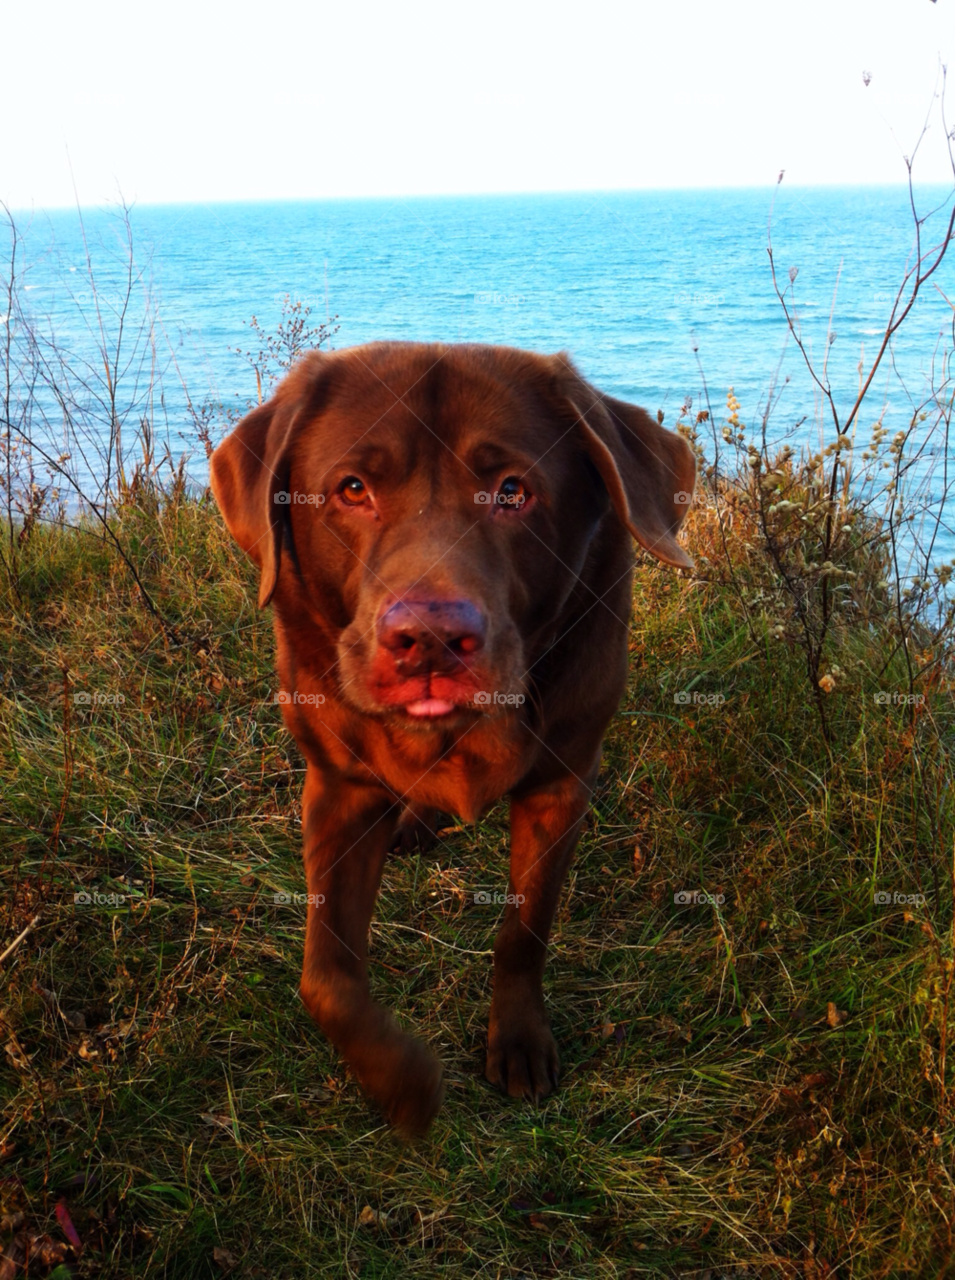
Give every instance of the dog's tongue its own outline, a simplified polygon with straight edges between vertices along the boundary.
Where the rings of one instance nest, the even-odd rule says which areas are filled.
[[[426,698],[408,704],[405,709],[412,716],[423,718],[435,717],[448,714],[454,710],[454,704],[444,699],[432,698]]]

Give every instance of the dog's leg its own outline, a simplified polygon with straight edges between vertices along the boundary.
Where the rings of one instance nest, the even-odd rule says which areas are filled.
[[[440,1105],[443,1091],[441,1064],[420,1040],[402,1031],[390,1012],[370,997],[367,967],[367,935],[385,859],[393,837],[399,807],[382,789],[326,781],[316,768],[308,767],[303,804],[304,854],[309,900],[301,996],[311,1015],[345,1059],[364,1090],[396,1128],[410,1135],[425,1131]]]
[[[511,852],[509,892],[515,899],[508,903],[495,945],[493,994],[490,1014],[486,1078],[513,1096],[540,1098],[549,1095],[557,1085],[559,1066],[557,1049],[544,1008],[542,979],[548,940],[561,889],[589,802],[593,783],[571,775],[511,800]]]

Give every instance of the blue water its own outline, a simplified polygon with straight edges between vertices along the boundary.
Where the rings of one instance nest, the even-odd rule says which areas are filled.
[[[602,389],[674,418],[687,396],[700,409],[704,375],[715,412],[724,414],[727,388],[734,387],[744,423],[758,422],[774,379],[781,395],[769,419],[769,436],[817,442],[820,401],[795,349],[773,289],[767,252],[767,220],[774,195],[773,241],[780,282],[796,266],[795,300],[805,341],[821,360],[831,308],[836,337],[829,354],[829,376],[843,415],[856,397],[859,359],[873,356],[914,241],[906,188],[779,189],[469,197],[140,207],[131,212],[137,261],[152,300],[155,368],[163,385],[150,410],[175,454],[192,450],[191,473],[205,476],[185,398],[243,407],[255,394],[254,374],[233,348],[250,346],[246,322],[254,313],[265,329],[275,328],[286,292],[310,305],[313,323],[338,315],[335,348],[381,338],[507,343],[544,351],[569,350],[584,374]],[[30,263],[28,305],[77,356],[92,356],[90,295],[77,213],[35,214],[20,253]],[[929,394],[933,363],[952,338],[952,309],[940,291],[955,298],[955,250],[919,298],[878,378],[859,426],[863,441],[882,410],[891,429],[907,426],[913,407]],[[109,329],[123,289],[122,236],[115,213],[85,212],[86,234]],[[146,311],[138,290],[127,318],[127,335],[137,333]],[[149,371],[144,366],[125,403],[131,412]],[[925,244],[942,237],[940,215],[924,228]],[[920,197],[927,210],[945,194],[928,189]]]

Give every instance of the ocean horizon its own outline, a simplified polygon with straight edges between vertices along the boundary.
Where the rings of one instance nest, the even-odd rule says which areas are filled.
[[[768,439],[813,447],[833,425],[793,340],[773,285],[766,239],[769,215],[779,287],[793,290],[800,333],[820,368],[828,346],[828,375],[843,418],[856,397],[860,365],[874,356],[913,248],[914,230],[907,186],[775,187],[509,195],[435,196],[133,206],[130,213],[137,278],[125,321],[127,354],[149,347],[149,361],[131,359],[122,410],[132,419],[144,409],[146,368],[155,385],[147,405],[157,436],[176,458],[186,452],[190,477],[201,485],[207,470],[189,406],[210,405],[213,420],[256,400],[255,374],[239,351],[249,350],[251,317],[267,332],[275,331],[286,295],[311,309],[311,322],[338,326],[328,345],[336,349],[378,339],[494,343],[569,353],[584,375],[607,393],[635,402],[673,426],[684,403],[721,419],[732,387],[743,423],[759,429],[765,416]],[[22,235],[26,305],[33,321],[78,360],[95,368],[97,317],[85,263],[89,250],[101,313],[114,330],[126,290],[121,211],[73,209],[15,216]],[[891,430],[903,429],[940,379],[939,355],[951,340],[955,258],[947,260],[920,296],[874,382],[856,431],[864,444],[880,416]],[[948,189],[922,187],[916,193],[924,211],[943,201]],[[942,237],[941,217],[923,227],[923,246]]]

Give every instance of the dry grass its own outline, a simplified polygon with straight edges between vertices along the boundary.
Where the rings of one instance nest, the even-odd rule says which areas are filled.
[[[951,1037],[953,835],[951,683],[939,663],[914,716],[874,694],[909,687],[897,661],[880,675],[888,645],[876,609],[832,638],[842,678],[827,702],[831,741],[825,746],[799,648],[746,621],[731,591],[642,563],[636,585],[631,689],[608,737],[601,782],[561,908],[546,983],[565,1071],[562,1091],[538,1110],[500,1098],[481,1080],[492,944],[500,908],[475,904],[474,891],[506,883],[505,808],[474,827],[447,828],[436,851],[390,862],[372,935],[373,984],[440,1053],[448,1069],[448,1099],[428,1141],[404,1148],[381,1126],[297,1000],[305,909],[273,902],[277,890],[302,891],[296,811],[303,767],[273,705],[271,621],[255,611],[252,579],[210,505],[179,500],[121,514],[122,533],[181,645],[142,606],[125,567],[97,536],[37,527],[20,550],[20,601],[9,596],[0,617],[1,952],[36,917],[37,923],[4,962],[0,1247],[46,1249],[33,1274],[104,1276],[248,1276],[887,1277],[955,1275]],[[691,545],[716,560],[722,544],[711,509],[691,515]],[[722,903],[678,905],[679,890],[724,895]],[[924,903],[875,905],[874,892],[923,896]],[[75,892],[122,895],[123,903],[75,904]],[[84,1246],[77,1262],[66,1248],[69,1221]],[[125,700],[76,705],[76,691]],[[677,692],[715,696],[677,704]]]

